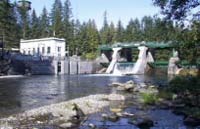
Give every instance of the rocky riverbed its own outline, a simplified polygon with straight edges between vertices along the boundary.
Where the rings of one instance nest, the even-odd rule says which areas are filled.
[[[42,128],[46,127],[55,128],[76,128],[86,119],[88,114],[91,114],[96,112],[101,111],[101,109],[109,105],[110,102],[116,100],[120,101],[124,101],[125,100],[124,96],[117,94],[112,94],[108,95],[102,94],[98,94],[100,95],[92,95],[60,103],[46,106],[26,111],[15,115],[11,115],[10,117],[1,119],[0,120],[1,123],[0,128],[6,129],[19,128],[25,128],[23,129],[32,128]]]
[[[198,119],[191,118],[190,116],[185,116],[182,111],[176,109],[180,109],[185,105],[174,103],[177,96],[172,94],[172,100],[167,99],[167,93],[161,93],[159,87],[149,84],[141,83],[137,84],[132,81],[128,81],[125,83],[118,83],[116,82],[109,85],[113,88],[113,92],[121,93],[126,96],[126,101],[117,101],[113,103],[110,103],[109,107],[105,108],[101,113],[96,113],[89,116],[88,118],[80,128],[83,129],[90,129],[88,128],[99,129],[103,128],[110,129],[139,129],[137,128],[143,129],[147,129],[154,128],[152,129],[168,128],[172,129],[176,128],[187,129],[199,129],[199,123]],[[176,111],[180,111],[180,115],[178,112]]]
[[[92,95],[85,97],[75,99],[68,101],[50,105],[26,111],[22,113],[16,114],[6,118],[0,119],[0,128],[7,129],[18,128],[22,129],[33,128],[43,129],[44,128],[57,129],[61,128],[66,129],[66,128],[75,129],[79,128],[80,129],[118,129],[130,129],[128,128],[134,129],[143,128],[147,129],[151,128],[155,128],[157,129],[166,127],[171,129],[176,128],[186,129],[188,128],[198,127],[198,124],[194,126],[188,126],[183,123],[186,122],[191,122],[191,117],[185,117],[182,113],[178,114],[178,112],[174,113],[173,109],[181,108],[182,104],[176,104],[172,101],[162,97],[160,95],[159,87],[151,84],[141,83],[136,83],[132,81],[128,81],[125,83],[118,83],[116,82],[109,85],[111,89],[112,94],[104,94]],[[173,98],[175,101],[176,97],[174,94]]]

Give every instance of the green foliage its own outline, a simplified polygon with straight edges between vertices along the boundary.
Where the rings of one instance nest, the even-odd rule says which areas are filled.
[[[198,0],[153,0],[154,4],[154,5],[159,6],[162,10],[162,14],[165,14],[167,19],[170,19],[181,20],[187,17],[189,12],[193,9],[199,6],[200,5],[200,1]]]
[[[42,11],[42,13],[40,17],[40,21],[39,25],[40,23],[41,32],[41,36],[42,38],[47,37],[50,35],[50,22],[48,14],[48,12],[45,7],[44,7]]]
[[[63,31],[63,24],[62,19],[63,21],[62,15],[63,17],[62,12],[63,7],[62,4],[60,0],[55,0],[54,5],[53,3],[53,7],[51,13],[51,18],[52,24],[53,36],[60,38],[61,38],[65,37],[62,35],[64,34]]]
[[[161,98],[168,100],[172,100],[174,95],[176,95],[170,91],[166,89],[161,89],[160,91],[159,89],[158,97]]]
[[[116,39],[117,42],[123,42],[124,40],[124,29],[121,21],[119,19],[117,26]]]
[[[33,10],[31,17],[31,29],[30,38],[31,38],[35,39],[40,37],[41,33],[40,27],[39,24],[39,19],[36,14],[35,10]]]
[[[151,93],[141,93],[142,98],[144,102],[144,104],[150,104],[150,105],[154,104],[158,101],[158,97],[157,94]]]
[[[182,77],[184,76],[178,76],[176,77],[171,81],[169,85],[170,85],[170,90],[175,93],[184,94],[200,94],[200,78],[198,77],[188,76],[184,77],[186,76]]]
[[[19,46],[18,41],[19,43],[20,34],[19,27],[16,22],[17,21],[16,16],[16,8],[11,5],[9,0],[1,0],[0,3],[0,37],[3,38],[4,44],[5,47],[9,48],[13,47],[17,47]]]
[[[65,38],[66,42],[66,50],[70,49],[69,50],[70,55],[86,55],[86,53],[97,53],[98,46],[102,44],[112,44],[116,42],[131,42],[138,41],[140,42],[145,41],[149,42],[150,41],[164,42],[171,41],[177,41],[181,44],[178,47],[180,54],[181,59],[189,61],[192,64],[196,64],[198,59],[200,59],[200,23],[198,19],[193,21],[191,24],[191,27],[184,27],[174,22],[163,19],[157,17],[145,16],[140,20],[136,19],[131,19],[127,26],[123,26],[123,21],[119,21],[117,25],[115,26],[112,21],[109,24],[107,16],[107,12],[104,13],[104,22],[102,27],[98,31],[96,24],[94,20],[90,20],[86,22],[80,23],[78,19],[77,20],[72,18],[73,15],[70,0],[66,0],[63,6],[61,0],[55,0],[50,13],[47,12],[45,7],[42,12],[38,17],[33,9],[31,16],[29,16],[29,12],[23,8],[17,8],[16,4],[12,7],[9,0],[1,0],[0,3],[0,35],[4,35],[4,39],[7,48],[18,47],[20,38],[30,39],[37,38],[41,38],[53,36],[60,38]],[[176,13],[178,8],[181,9],[187,5],[188,7],[182,12],[188,11],[187,8],[191,9],[193,4],[196,6],[195,2],[191,4],[191,0],[185,3],[186,0],[182,1],[178,0],[173,1],[171,0],[153,0],[155,5],[159,6],[164,10],[165,10],[170,8],[169,13],[173,8]],[[171,51],[165,51],[161,50],[157,56],[157,60],[168,60]],[[176,14],[171,14],[172,17]]]
[[[96,53],[86,53],[84,56],[83,54],[83,58],[90,60],[92,60],[96,59],[97,55]]]

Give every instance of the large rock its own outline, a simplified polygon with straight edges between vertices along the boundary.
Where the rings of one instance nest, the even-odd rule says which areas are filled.
[[[114,87],[123,86],[123,84],[122,83],[114,82],[111,84],[109,85]]]
[[[116,87],[117,90],[120,91],[133,91],[133,90],[135,86],[134,82],[131,80],[129,81],[128,81],[125,83],[112,83],[111,86]]]
[[[116,100],[123,101],[125,100],[125,98],[123,95],[115,94],[111,94],[108,96],[108,100],[113,101],[118,101]]]
[[[128,91],[129,91],[133,90],[134,86],[134,84],[126,84],[125,86],[125,90]]]

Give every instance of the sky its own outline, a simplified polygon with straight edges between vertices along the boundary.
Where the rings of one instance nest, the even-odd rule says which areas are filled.
[[[155,14],[159,14],[159,8],[154,6],[152,0],[70,0],[74,19],[78,19],[82,22],[84,21],[88,21],[89,19],[93,19],[95,20],[98,27],[99,29],[103,24],[103,20],[104,16],[103,15],[106,10],[107,14],[108,22],[114,21],[115,26],[120,18],[121,22],[122,20],[123,26],[127,25],[131,18],[133,19],[137,18],[140,19],[145,15],[149,16],[154,16]],[[32,9],[34,8],[36,11],[37,15],[40,15],[43,8],[45,6],[50,13],[52,6],[55,0],[28,0],[32,2]],[[60,0],[64,3],[65,0]],[[10,1],[14,1],[16,0],[12,0]]]

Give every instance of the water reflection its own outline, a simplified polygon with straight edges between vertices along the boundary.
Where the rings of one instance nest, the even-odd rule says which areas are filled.
[[[152,83],[158,82],[160,79],[155,76],[146,76],[142,75],[134,76],[122,76],[88,75],[72,75],[70,76],[66,75],[61,76],[31,76],[22,78],[0,79],[0,117],[14,113],[20,112],[29,109],[42,106],[60,102],[63,101],[76,98],[93,94],[102,93],[110,93],[112,88],[107,85],[113,82],[125,82],[131,80],[135,81],[140,82],[152,81]],[[162,77],[161,82],[166,81],[166,76]]]

